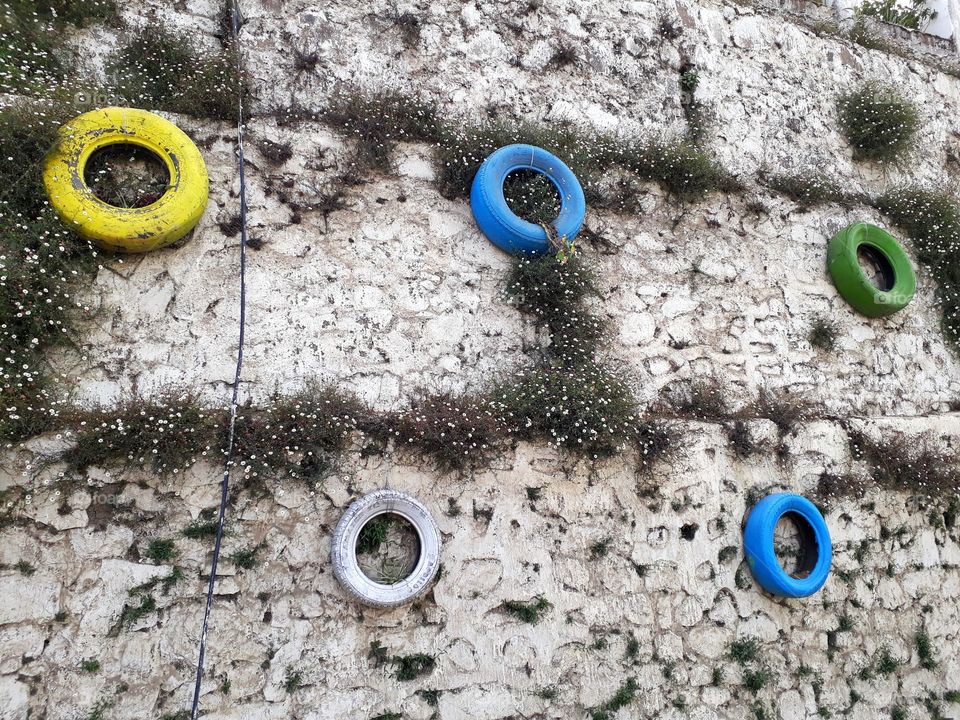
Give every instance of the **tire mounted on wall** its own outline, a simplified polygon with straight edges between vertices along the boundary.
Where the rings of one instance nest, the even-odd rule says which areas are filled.
[[[51,203],[62,220],[73,232],[107,250],[118,252],[146,252],[178,241],[193,229],[202,217],[208,198],[208,174],[199,150],[189,137],[174,124],[151,112],[129,108],[110,107],[84,113],[65,124],[59,131],[60,141],[44,159],[43,181]],[[113,206],[99,199],[87,185],[84,176],[86,164],[96,151],[115,145],[132,145],[148,150],[162,162],[168,172],[169,184],[164,193],[156,202],[140,208],[124,208]]]
[[[888,233],[877,226],[865,223],[855,223],[836,234],[830,241],[828,252],[828,268],[834,283],[839,292],[850,305],[867,317],[881,317],[891,315],[906,306],[913,298],[916,287],[916,278],[908,256],[896,240]],[[889,289],[878,289],[862,270],[857,253],[862,250],[873,256],[878,262]]]
[[[799,495],[787,493],[774,493],[760,500],[751,510],[744,529],[744,548],[747,561],[754,578],[768,592],[786,597],[797,598],[809,596],[821,589],[829,574],[832,561],[832,548],[829,530],[821,513],[811,501]],[[775,553],[774,531],[779,520],[787,514],[792,515],[801,534],[801,556],[798,562],[798,572],[802,577],[792,576],[783,569]]]
[[[363,496],[352,503],[341,518],[335,530],[331,548],[331,560],[335,576],[351,597],[367,605],[383,608],[395,607],[410,602],[424,593],[438,572],[441,542],[438,528],[428,510],[415,498],[398,490],[382,489]],[[366,575],[359,566],[356,551],[357,540],[363,527],[375,517],[388,513],[400,516],[411,524],[419,538],[420,552],[415,568],[408,577],[394,584],[377,583]]]
[[[585,197],[577,178],[565,163],[542,148],[523,144],[516,144],[499,148],[486,159],[474,177],[470,198],[471,209],[478,227],[488,239],[504,251],[514,255],[543,255],[553,250],[546,231],[542,226],[523,219],[513,213],[505,199],[503,190],[508,174],[520,170],[532,170],[546,176],[556,188],[560,198],[561,209],[553,224],[557,237],[572,241],[580,231],[585,217]]]

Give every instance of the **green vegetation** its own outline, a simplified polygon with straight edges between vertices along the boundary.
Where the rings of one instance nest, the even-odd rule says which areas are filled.
[[[604,557],[608,554],[612,539],[608,537],[606,537],[591,544],[590,549],[590,559],[595,560]]]
[[[892,655],[889,647],[885,646],[878,651],[875,661],[875,667],[878,673],[884,676],[888,676],[896,671],[900,664]]]
[[[178,554],[173,540],[169,539],[154,539],[149,544],[144,554],[145,557],[156,563],[165,563],[175,558]]]
[[[917,187],[909,187],[890,191],[878,197],[874,202],[875,207],[885,214],[911,238],[917,250],[917,258],[924,268],[937,281],[937,297],[941,308],[942,330],[947,340],[956,346],[960,344],[960,259],[960,205],[954,196]]]
[[[438,169],[437,182],[445,197],[467,197],[476,170],[494,150],[516,142],[542,147],[564,160],[577,175],[592,206],[629,209],[636,205],[636,181],[655,181],[677,196],[691,199],[713,190],[728,190],[740,187],[716,161],[688,140],[641,140],[601,134],[577,126],[541,125],[526,122],[441,120],[434,105],[392,90],[367,92],[353,88],[339,89],[321,119],[357,139],[351,167],[352,174],[391,170],[397,141],[417,141],[435,145]],[[510,195],[515,207],[527,216],[541,220],[555,217],[555,196],[543,181],[528,175],[515,178],[522,186]],[[620,182],[608,180],[611,168],[626,174]]]
[[[398,142],[437,142],[440,137],[440,126],[435,107],[408,95],[390,90],[365,92],[350,88],[340,88],[333,96],[321,117],[326,123],[339,129],[355,140],[354,150],[348,171],[350,178],[358,180],[371,171],[387,172],[393,170],[393,156]]]
[[[264,543],[258,543],[257,545],[237,551],[231,556],[231,560],[236,567],[243,569],[251,569],[256,566],[258,553],[264,548]]]
[[[828,352],[834,350],[836,345],[836,341],[839,335],[839,328],[835,322],[828,317],[820,315],[813,318],[807,338],[810,344],[814,347]]]
[[[239,73],[236,53],[229,43],[218,53],[203,50],[181,31],[170,29],[155,20],[140,29],[129,41],[108,57],[106,66],[107,76],[113,79],[111,90],[132,106],[150,110],[159,110],[221,120],[236,120],[240,96],[247,93],[243,79]]]
[[[372,519],[364,525],[359,534],[356,545],[356,550],[357,554],[367,554],[376,552],[382,543],[386,541],[389,529],[389,522],[385,516],[380,516]]]
[[[598,364],[590,362],[571,369],[557,364],[546,364],[520,373],[497,388],[494,394],[494,405],[507,423],[511,436],[523,440],[544,440],[550,445],[595,458],[612,456],[624,448],[630,440],[637,418],[635,400],[629,387],[622,377]]]
[[[0,357],[4,358],[1,396],[4,411],[0,416],[0,439],[15,441],[49,430],[59,422],[62,400],[52,389],[45,378],[48,367],[43,355],[47,349],[68,342],[78,310],[72,291],[77,281],[89,276],[97,261],[88,243],[80,241],[67,231],[47,203],[41,176],[41,160],[56,143],[58,126],[74,114],[70,102],[52,103],[25,101],[15,106],[0,109],[0,144],[3,148],[4,161],[0,166],[0,338]]]
[[[22,575],[28,577],[34,575],[36,571],[36,569],[33,565],[28,562],[23,560],[19,560],[13,567]]]
[[[741,665],[744,665],[749,662],[756,660],[759,654],[759,641],[755,638],[743,638],[732,642],[729,649],[729,657]]]
[[[590,720],[611,720],[617,711],[625,707],[630,704],[636,699],[639,688],[634,678],[629,678],[617,691],[611,698],[600,706],[596,708],[589,710]]]
[[[745,670],[743,674],[744,684],[747,689],[755,695],[767,685],[770,679],[769,671],[764,668]]]
[[[291,667],[287,667],[283,687],[288,694],[293,694],[304,686],[303,672],[295,670]]]
[[[199,517],[184,529],[182,533],[186,538],[196,540],[204,540],[213,538],[217,535],[218,521],[214,517],[215,509],[208,509],[200,513]]]
[[[915,645],[918,657],[921,667],[927,670],[932,670],[936,668],[938,664],[934,652],[931,639],[928,633],[925,629],[921,628],[917,633],[915,637]]]
[[[155,598],[151,595],[141,595],[139,605],[131,605],[125,604],[121,612],[119,623],[120,627],[130,627],[144,617],[156,611],[157,607]]]
[[[502,606],[505,612],[526,623],[535,624],[539,622],[545,614],[553,605],[541,595],[531,601],[526,602],[520,601],[505,601]]]
[[[912,150],[919,125],[918,111],[912,102],[902,96],[895,87],[875,82],[867,82],[842,94],[837,101],[841,130],[853,148],[855,158],[862,160],[889,162],[901,159]]]
[[[832,203],[844,205],[849,205],[854,198],[840,186],[838,182],[818,171],[809,170],[793,175],[780,174],[770,175],[764,175],[760,178],[768,188],[790,198],[805,208]]]
[[[410,681],[432,672],[436,664],[436,660],[433,656],[422,653],[400,656],[394,656],[391,660],[395,667],[394,675],[397,680],[402,681]]]
[[[888,490],[913,492],[934,497],[950,496],[960,492],[960,468],[955,457],[949,453],[931,449],[924,440],[900,435],[891,436],[877,441],[859,431],[848,432],[853,457],[866,463],[870,470],[870,482],[877,487]],[[863,483],[848,489],[857,490]]]
[[[930,21],[937,16],[936,11],[930,9],[924,0],[909,0],[905,3],[894,0],[866,0],[857,7],[857,13],[916,30],[923,30]]]
[[[508,206],[515,215],[536,224],[548,225],[556,219],[561,209],[560,197],[554,185],[546,176],[533,170],[521,169],[510,173],[504,182],[503,193]]]
[[[101,665],[99,661],[95,659],[88,659],[81,661],[81,669],[83,672],[91,674],[96,673],[101,669]]]
[[[45,88],[63,80],[73,70],[66,61],[60,46],[69,26],[81,27],[100,21],[115,21],[117,16],[116,0],[5,0],[0,9],[0,34],[4,39],[0,52],[0,89],[22,95],[40,94]]]
[[[110,410],[95,410],[77,414],[73,419],[80,427],[75,436],[75,446],[64,454],[63,459],[74,471],[82,471],[93,465],[121,467],[146,467],[158,473],[171,473],[185,470],[202,454],[215,454],[220,446],[225,416],[220,412],[206,409],[199,405],[196,399],[188,395],[171,395],[153,400],[134,399]]]
[[[417,399],[409,409],[392,418],[390,435],[398,448],[416,450],[432,460],[440,473],[462,472],[485,466],[498,452],[506,436],[505,429],[488,401],[479,397],[442,394]]]

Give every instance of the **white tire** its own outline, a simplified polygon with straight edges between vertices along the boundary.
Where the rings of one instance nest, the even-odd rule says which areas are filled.
[[[331,560],[335,576],[344,588],[354,599],[371,606],[385,608],[395,607],[411,601],[424,593],[438,572],[441,542],[439,530],[428,510],[412,496],[397,490],[382,489],[363,496],[352,503],[341,518],[335,530],[331,550]],[[362,529],[374,517],[388,513],[398,515],[410,523],[418,535],[420,547],[419,556],[411,575],[394,584],[381,584],[368,577],[359,566],[356,551],[357,540]]]

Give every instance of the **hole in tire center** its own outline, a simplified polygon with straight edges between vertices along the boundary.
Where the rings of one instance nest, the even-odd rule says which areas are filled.
[[[802,579],[808,577],[816,565],[817,557],[817,546],[813,529],[803,517],[796,513],[785,513],[778,521],[774,529],[774,553],[781,567],[787,574],[796,579]]]
[[[358,536],[355,549],[358,564],[361,570],[369,579],[381,584],[391,585],[410,577],[419,560],[421,551],[419,536],[411,523],[401,516],[393,513],[384,513],[371,518],[363,527]]]
[[[554,184],[542,173],[529,169],[519,169],[508,174],[503,184],[503,194],[508,206],[513,213],[522,219],[535,223],[549,224],[556,220],[561,208],[561,198]]]
[[[166,191],[170,183],[169,171],[163,161],[151,151],[135,145],[122,143],[100,148],[90,156],[84,169],[84,181],[97,198],[110,205],[122,208],[140,208],[155,203]]]
[[[862,244],[857,247],[857,259],[861,270],[872,285],[880,291],[887,292],[893,288],[895,277],[893,268],[885,254],[873,246]]]

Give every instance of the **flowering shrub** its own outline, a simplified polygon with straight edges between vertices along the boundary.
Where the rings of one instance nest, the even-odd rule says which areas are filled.
[[[149,110],[161,110],[217,119],[232,120],[236,119],[239,93],[246,92],[238,76],[236,52],[228,42],[222,53],[215,53],[199,49],[191,40],[164,27],[161,23],[154,22],[145,26],[108,59],[106,69],[111,85],[109,89],[123,103]]]
[[[937,282],[937,293],[941,307],[942,329],[947,339],[956,345],[960,342],[960,205],[953,195],[914,187],[893,190],[878,197],[874,202],[877,209],[886,214],[909,235],[917,249],[917,256]]]
[[[902,159],[913,147],[919,124],[919,116],[914,104],[902,96],[895,87],[876,82],[868,82],[841,95],[838,101],[838,107],[841,130],[853,148],[855,159],[886,162]]]
[[[496,452],[506,436],[506,432],[500,418],[494,413],[488,400],[471,396],[458,397],[448,394],[423,397],[415,402],[411,408],[397,416],[393,424],[395,441],[400,448],[413,448],[431,458],[440,472],[462,471],[485,465]]]

